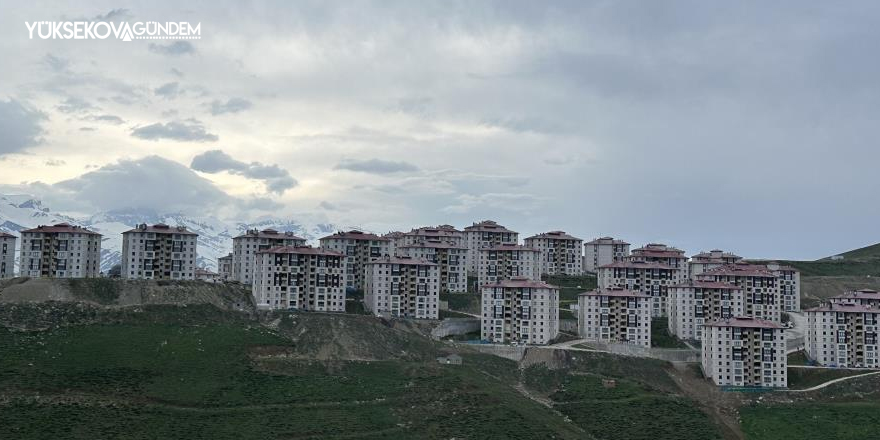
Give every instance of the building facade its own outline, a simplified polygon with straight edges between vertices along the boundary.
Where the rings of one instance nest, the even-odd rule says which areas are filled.
[[[306,240],[295,235],[291,232],[280,232],[273,229],[260,230],[256,229],[250,229],[243,234],[233,238],[232,280],[238,281],[246,285],[252,285],[255,256],[257,252],[277,247],[297,247],[306,245]]]
[[[551,231],[526,238],[524,242],[525,246],[536,249],[540,252],[539,257],[539,270],[541,274],[556,275],[579,275],[583,274],[582,240],[561,231]]]
[[[405,245],[410,245],[423,243],[429,241],[438,241],[448,243],[458,247],[463,247],[467,248],[467,243],[465,237],[465,233],[450,225],[440,225],[438,226],[417,228],[412,230],[404,235],[404,239]]]
[[[855,304],[863,305],[880,309],[880,292],[872,289],[860,289],[853,291],[849,291],[837,296],[830,298],[830,302],[834,303]]]
[[[232,280],[232,276],[233,254],[229,253],[228,255],[218,258],[218,273],[220,281],[227,281]]]
[[[346,287],[363,291],[365,287],[365,265],[376,258],[390,255],[390,240],[373,234],[355,230],[345,232],[338,232],[320,239],[321,247],[341,253],[346,256],[346,268],[345,283]]]
[[[592,340],[610,343],[627,343],[651,347],[651,315],[652,301],[651,297],[640,292],[617,287],[612,287],[605,289],[596,289],[592,291],[579,294],[578,299],[578,329],[580,337]]]
[[[504,344],[548,344],[558,335],[559,327],[558,318],[559,296],[558,288],[540,281],[535,281],[520,277],[482,286],[482,296],[481,339]]]
[[[688,276],[688,267],[687,263],[688,259],[685,255],[684,251],[664,244],[650,243],[641,248],[633,249],[627,259],[636,262],[660,263],[671,267],[675,270],[674,274],[678,281],[684,281]]]
[[[439,288],[441,293],[467,293],[467,271],[466,262],[467,248],[458,246],[448,242],[429,240],[416,244],[406,245],[399,248],[400,256],[424,259],[438,265]]]
[[[788,312],[801,311],[801,293],[800,272],[796,269],[790,266],[786,266],[775,263],[769,263],[765,266],[776,275],[778,288],[781,296],[782,304],[782,311]]]
[[[708,270],[728,264],[732,264],[741,261],[743,258],[735,254],[723,251],[724,250],[715,249],[707,252],[702,252],[691,257],[688,263],[688,273],[691,278],[694,278],[698,275]]]
[[[500,244],[492,247],[480,248],[479,253],[478,276],[478,286],[496,283],[500,281],[517,277],[522,277],[533,280],[540,280],[539,259],[539,251],[524,246],[513,244]]]
[[[622,261],[629,256],[630,250],[630,244],[624,241],[615,239],[611,237],[601,237],[584,244],[583,271],[596,273],[600,267],[617,262]]]
[[[781,323],[782,299],[778,287],[777,276],[765,266],[745,263],[740,263],[725,265],[707,271],[700,275],[701,279],[737,285],[743,292],[743,316],[748,316],[776,323]]]
[[[825,305],[805,311],[807,326],[805,334],[805,347],[807,356],[821,366],[845,368],[878,368],[878,320],[880,320],[880,310],[863,304],[849,303],[830,303]]]
[[[468,249],[467,259],[468,269],[469,273],[476,274],[478,270],[480,254],[480,249],[491,247],[502,244],[518,244],[518,233],[511,230],[490,220],[485,220],[464,228],[465,245]]]
[[[699,279],[689,280],[671,287],[667,303],[668,327],[670,333],[681,339],[701,341],[704,324],[730,318],[734,316],[744,316],[744,302],[742,289],[732,284]]]
[[[283,246],[257,251],[255,258],[252,291],[257,307],[261,309],[274,309],[331,312],[344,312],[346,295],[344,279],[345,273],[345,256],[337,252],[324,249],[305,246]]]
[[[15,277],[15,257],[17,237],[8,233],[0,232],[0,279],[11,278]]]
[[[783,329],[776,323],[750,317],[734,317],[705,324],[702,343],[702,367],[704,375],[720,386],[753,387],[787,387],[787,367],[786,342]]]
[[[52,225],[42,225],[35,228],[21,231],[20,270],[21,276],[36,278],[86,278],[99,276],[101,259],[101,234],[89,230],[78,226],[73,226],[66,223]]]
[[[388,240],[388,255],[392,256],[396,256],[401,255],[400,250],[401,247],[407,244],[405,239],[407,234],[399,231],[393,231],[382,235],[381,237]]]
[[[384,256],[366,263],[364,302],[365,308],[376,316],[424,319],[439,319],[439,300],[440,286],[438,265],[421,258]]]
[[[198,234],[192,232],[181,226],[173,227],[163,224],[148,225],[140,224],[133,229],[123,232],[122,236],[121,277],[128,279],[185,280],[192,280],[196,278],[197,246]]]
[[[600,267],[597,275],[598,287],[605,289],[616,287],[621,287],[626,289],[643,293],[652,298],[651,312],[653,317],[661,317],[667,314],[667,300],[670,287],[679,283],[679,270],[662,263],[624,260]]]

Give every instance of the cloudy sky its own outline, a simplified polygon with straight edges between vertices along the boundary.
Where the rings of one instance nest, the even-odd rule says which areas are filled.
[[[131,208],[211,214],[226,218],[311,215],[380,232],[442,222],[463,226],[488,217],[526,234],[561,229],[587,239],[610,234],[637,244],[661,240],[693,252],[719,247],[752,257],[811,259],[880,241],[880,150],[877,146],[880,111],[880,2],[783,2],[473,1],[289,2],[156,2],[152,5],[115,1],[42,3],[1,0],[0,27],[0,190],[5,193],[32,193],[54,208],[76,213]],[[30,40],[24,22],[37,20],[200,21],[202,39],[193,41]]]

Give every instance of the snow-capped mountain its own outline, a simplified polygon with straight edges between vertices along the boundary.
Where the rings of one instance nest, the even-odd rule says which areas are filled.
[[[164,223],[173,226],[184,226],[189,230],[199,234],[198,243],[198,265],[216,271],[218,258],[232,252],[232,238],[243,233],[249,229],[274,229],[280,231],[289,231],[308,240],[311,244],[317,244],[317,239],[335,231],[336,227],[331,224],[320,222],[302,222],[291,219],[270,218],[254,222],[226,221],[210,217],[200,218],[173,213],[160,213],[144,210],[130,210],[101,212],[85,218],[54,212],[39,200],[27,195],[0,195],[0,231],[18,235],[18,231],[42,225],[66,222],[73,225],[78,225],[102,234],[102,252],[101,271],[107,271],[120,261],[122,242],[122,232],[131,229],[141,223],[155,224]]]

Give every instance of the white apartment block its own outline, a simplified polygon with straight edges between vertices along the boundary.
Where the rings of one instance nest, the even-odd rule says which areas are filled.
[[[480,249],[491,247],[501,244],[518,244],[518,233],[510,230],[490,220],[485,220],[464,228],[465,245],[468,249],[467,261],[469,273],[476,274],[479,268]]]
[[[256,229],[250,229],[243,234],[233,238],[232,280],[238,281],[246,285],[252,285],[255,255],[259,252],[276,247],[289,246],[306,246],[306,240],[295,235],[291,232],[281,232],[271,229],[260,230]]]
[[[257,307],[261,309],[274,309],[331,312],[344,312],[346,296],[344,279],[345,273],[345,256],[337,252],[324,249],[305,246],[286,246],[257,251],[254,261],[254,280],[252,286],[252,291]]]
[[[524,242],[525,246],[536,249],[540,252],[539,259],[539,270],[541,274],[556,275],[579,275],[583,274],[582,240],[561,231],[551,231],[526,238]]]
[[[0,279],[11,278],[15,277],[14,268],[17,237],[8,233],[0,232]]]
[[[439,289],[441,293],[467,293],[467,271],[466,262],[467,248],[458,246],[448,242],[431,240],[427,240],[417,244],[406,245],[399,248],[399,255],[423,259],[438,264]]]
[[[365,287],[365,265],[374,259],[390,254],[390,240],[373,234],[355,230],[345,232],[338,232],[332,235],[320,238],[320,247],[341,253],[346,256],[346,268],[345,283],[346,287],[363,291]]]
[[[547,344],[557,337],[559,328],[558,318],[559,296],[558,288],[540,281],[529,280],[525,278],[514,278],[481,287],[482,300],[481,339],[504,344],[514,343],[519,344]]]
[[[622,261],[629,256],[630,250],[630,244],[624,241],[615,239],[611,237],[601,237],[584,244],[583,270],[587,272],[597,272],[600,267],[620,261]]]
[[[849,291],[844,293],[830,298],[830,302],[834,303],[853,304],[863,305],[875,308],[880,308],[880,292],[872,289],[859,289],[861,290]]]
[[[592,291],[579,294],[578,299],[578,330],[581,337],[586,339],[609,343],[627,343],[651,347],[651,310],[652,298],[640,292],[633,291],[618,287],[612,287],[605,289],[596,289]]]
[[[599,288],[607,289],[613,287],[619,287],[643,293],[652,298],[652,305],[651,309],[652,317],[661,317],[667,314],[667,300],[670,287],[679,283],[679,270],[662,263],[639,261],[619,261],[599,268],[597,278]]]
[[[664,244],[650,243],[641,248],[633,249],[627,258],[631,261],[639,261],[664,264],[671,267],[676,270],[675,275],[678,280],[682,281],[688,277],[687,257],[684,251]]]
[[[782,299],[782,311],[786,312],[797,311],[801,311],[801,293],[800,272],[793,267],[780,265],[777,263],[769,263],[765,266],[776,275],[778,288]]]
[[[732,264],[741,261],[742,257],[719,249],[715,249],[707,252],[702,252],[691,257],[688,263],[688,273],[691,278],[694,278],[698,275],[708,270],[728,264]]]
[[[681,339],[702,341],[703,325],[707,323],[744,315],[744,301],[742,289],[732,284],[699,279],[689,281],[670,287],[667,304],[668,326],[670,333]]]
[[[439,241],[449,243],[458,247],[467,247],[465,233],[450,225],[441,225],[433,227],[423,227],[414,229],[404,235],[404,241],[406,245],[418,244],[428,241]]]
[[[365,308],[377,316],[425,319],[439,319],[439,266],[422,258],[382,256],[366,264],[364,302]]]
[[[787,367],[786,342],[784,331],[778,323],[749,317],[734,317],[705,324],[702,342],[702,367],[704,375],[720,386],[751,387],[787,387]]]
[[[779,291],[777,275],[762,265],[755,265],[741,262],[718,267],[705,272],[699,276],[703,279],[724,283],[734,284],[743,290],[743,315],[776,323],[781,323],[782,299]]]
[[[198,234],[192,232],[181,226],[175,228],[165,224],[146,225],[141,224],[132,229],[122,233],[121,277],[128,279],[185,280],[192,280],[196,278],[197,244]]]
[[[880,320],[880,310],[863,304],[847,303],[830,303],[820,307],[806,310],[807,325],[805,340],[807,356],[822,366],[845,368],[878,368],[878,320]]]
[[[399,248],[407,244],[405,240],[406,234],[402,232],[398,231],[393,231],[382,235],[381,237],[388,240],[388,255],[392,256],[396,256],[401,255]]]
[[[101,259],[101,234],[86,229],[78,226],[73,226],[66,223],[61,223],[54,225],[41,225],[36,228],[21,231],[20,270],[22,276],[37,278],[86,278],[99,276]]]
[[[218,258],[218,273],[220,281],[228,281],[232,279],[232,270],[233,254],[229,253],[228,255]]]
[[[500,281],[517,277],[522,277],[533,280],[540,280],[539,259],[540,254],[538,250],[515,244],[500,244],[492,247],[481,248],[479,252],[478,277],[478,286],[496,283]]]

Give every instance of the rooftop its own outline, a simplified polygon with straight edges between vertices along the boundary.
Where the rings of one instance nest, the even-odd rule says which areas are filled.
[[[358,230],[352,230],[348,231],[340,231],[330,235],[321,238],[320,240],[331,239],[343,239],[362,240],[366,240],[389,241],[389,238],[384,238],[374,234],[370,233],[363,232]]]
[[[617,240],[611,237],[600,237],[584,244],[594,244],[592,245],[600,244],[604,244],[629,245],[631,244],[622,240]]]
[[[526,240],[531,239],[543,238],[552,239],[578,240],[582,240],[581,239],[568,234],[563,231],[551,231],[545,233],[537,234],[533,236],[526,238]]]
[[[842,294],[832,297],[832,299],[845,299],[849,298],[862,299],[880,299],[880,292],[872,289],[860,289],[858,290],[845,292]]]
[[[388,255],[376,258],[365,264],[388,264],[411,265],[421,265],[436,266],[437,264],[426,260],[421,258],[408,257],[404,256],[386,256]]]
[[[102,235],[79,226],[74,226],[67,223],[60,223],[53,225],[40,225],[35,228],[19,231],[22,233],[78,233],[94,235]]]
[[[633,297],[650,298],[650,296],[641,292],[629,290],[622,287],[610,287],[608,288],[598,288],[591,291],[581,293],[577,296],[602,296],[625,297]]]
[[[123,232],[123,234],[139,232],[147,232],[159,234],[172,234],[193,235],[197,236],[198,234],[187,230],[186,228],[182,226],[172,227],[166,224],[159,223],[154,225],[140,224],[133,229]]]
[[[706,271],[701,275],[712,276],[747,276],[770,277],[776,277],[766,266],[743,263],[734,263],[732,264],[726,264]]]
[[[470,232],[506,232],[515,233],[505,227],[498,224],[494,221],[490,220],[484,220],[480,222],[476,222],[471,226],[465,227],[464,230]]]
[[[862,304],[840,303],[827,303],[817,307],[805,310],[805,312],[837,312],[860,313],[872,312],[876,313],[880,313],[880,309],[870,307]]]
[[[499,281],[495,283],[481,286],[485,288],[540,288],[557,289],[559,287],[552,285],[545,283],[547,282],[531,280],[525,277],[514,277],[510,279]]]
[[[242,238],[261,238],[284,239],[300,240],[305,241],[305,239],[295,235],[289,231],[282,232],[272,229],[257,230],[257,229],[246,230],[245,233],[235,237],[235,239]]]
[[[458,246],[449,242],[438,240],[428,240],[415,244],[400,246],[400,248],[426,248],[449,249],[459,249],[466,250],[466,247]]]
[[[657,269],[676,270],[673,267],[662,263],[653,262],[637,261],[619,261],[606,265],[600,266],[599,269],[608,268],[628,268],[651,269]]]
[[[538,250],[533,248],[511,243],[501,243],[503,244],[498,244],[491,247],[481,248],[480,251],[524,251],[539,252]]]
[[[17,237],[13,235],[5,232],[0,231],[0,238],[15,238]]]
[[[733,284],[729,283],[719,282],[708,280],[695,279],[697,280],[688,280],[684,282],[674,285],[673,287],[688,287],[710,289],[720,289],[741,290],[741,288]]]
[[[751,317],[737,316],[704,324],[704,327],[728,327],[751,328],[759,328],[782,329],[781,325],[770,321],[758,319]]]
[[[344,257],[344,254],[326,249],[307,246],[277,246],[272,248],[255,252],[259,254],[263,253],[280,254],[299,254],[316,255],[335,256]]]

